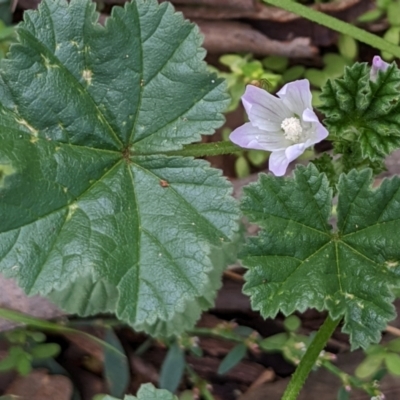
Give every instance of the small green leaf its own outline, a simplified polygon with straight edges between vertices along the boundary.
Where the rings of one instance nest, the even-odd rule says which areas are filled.
[[[160,388],[165,389],[173,393],[177,390],[183,375],[186,363],[183,350],[179,346],[176,342],[170,348],[162,365],[160,374],[159,383]]]
[[[384,39],[391,43],[398,45],[400,42],[400,28],[396,26],[392,26],[387,30],[383,36]],[[395,57],[390,53],[382,51],[381,54],[382,54],[382,58],[386,60],[387,61],[392,61]]]
[[[6,24],[11,26],[13,17],[12,9],[11,5],[10,0],[4,0],[0,1],[0,16],[1,22]]]
[[[24,329],[18,329],[7,332],[6,331],[5,335],[7,339],[10,343],[17,344],[23,344],[25,343],[27,339],[28,333],[29,332]]]
[[[235,162],[235,169],[236,175],[238,178],[242,178],[248,176],[250,173],[250,167],[247,160],[244,156],[241,156],[237,158]]]
[[[60,353],[61,349],[59,345],[55,343],[45,343],[47,344],[43,344],[37,345],[30,350],[30,353],[34,359],[38,359],[53,358],[57,356]]]
[[[365,349],[365,353],[368,355],[372,355],[381,353],[385,353],[385,349],[382,345],[378,344],[373,344],[369,346]]]
[[[318,107],[321,103],[320,94],[322,93],[318,90],[311,90],[312,96],[312,103],[313,107]]]
[[[359,378],[361,379],[365,379],[370,377],[376,373],[380,368],[385,358],[385,354],[384,353],[381,353],[377,354],[371,355],[365,358],[358,366],[355,371],[355,375]]]
[[[136,396],[131,396],[129,395],[125,396],[123,400],[178,400],[178,398],[168,391],[163,389],[157,389],[151,384],[143,384],[139,389]],[[103,397],[102,396],[101,400],[119,400],[113,397],[107,395]]]
[[[259,150],[250,150],[247,152],[247,156],[250,162],[255,166],[260,166],[268,160],[270,153],[265,151]]]
[[[257,60],[256,60],[248,62],[241,67],[242,73],[248,78],[252,79],[256,79],[260,77],[260,76],[263,72],[263,68],[261,62]]]
[[[118,338],[112,328],[107,328],[105,334],[104,341],[119,351],[111,351],[108,347],[104,349],[104,376],[106,380],[109,391],[111,395],[119,397],[123,395],[129,383],[130,376],[130,372],[126,355],[122,346]]]
[[[96,343],[102,347],[109,347],[113,351],[117,351],[114,347],[110,347],[107,343],[83,331],[67,327],[61,324],[51,322],[24,314],[13,310],[5,309],[0,307],[0,317],[10,321],[18,323],[27,325],[29,327],[37,329],[42,329],[46,331],[58,333],[66,333],[73,334],[78,336],[82,336]],[[11,347],[15,348],[16,346]]]
[[[0,22],[0,41],[11,40],[15,38],[15,27],[13,26],[6,26],[1,20]]]
[[[286,70],[288,65],[289,61],[287,57],[279,56],[268,56],[262,60],[262,63],[266,68],[276,72],[282,72]]]
[[[350,400],[350,392],[348,391],[343,387],[341,387],[338,392],[337,399],[338,400]]]
[[[289,338],[288,334],[284,332],[285,333],[280,333],[269,337],[264,339],[260,342],[260,346],[263,350],[268,351],[282,350],[283,345],[284,347]]]
[[[229,136],[232,131],[230,128],[224,128],[222,131],[221,135],[223,140],[226,141],[230,140],[229,139]]]
[[[35,342],[39,343],[43,343],[46,339],[46,335],[42,332],[32,331],[27,331],[27,333]]]
[[[203,351],[201,347],[197,346],[193,346],[189,349],[192,354],[197,357],[200,358],[203,356]]]
[[[400,354],[400,338],[395,338],[397,339],[392,340],[386,344],[386,348],[391,351],[395,352],[399,352]]]
[[[16,367],[17,359],[17,358],[10,355],[7,355],[6,357],[1,360],[0,361],[0,372],[3,371],[7,371],[12,370]]]
[[[304,66],[299,65],[291,67],[284,72],[282,76],[282,79],[284,83],[290,82],[301,78],[304,74],[305,70],[306,70]]]
[[[230,86],[229,87],[229,91],[231,98],[231,103],[228,108],[228,112],[235,110],[238,106],[240,102],[242,96],[245,90],[245,86],[246,86],[244,81],[243,78],[239,78],[235,83]]]
[[[179,394],[179,400],[196,400],[197,397],[197,393],[196,395],[193,390],[187,390]]]
[[[161,389],[157,389],[151,384],[145,384],[140,386],[140,388],[137,394],[137,400],[177,400],[177,397],[175,396],[171,393],[166,390]],[[130,398],[131,396],[125,396],[125,400],[136,400],[136,396],[131,399]]]
[[[225,54],[219,58],[219,62],[224,65],[228,67],[234,72],[240,72],[242,66],[247,62],[242,57],[235,54]]]
[[[247,352],[247,348],[245,344],[244,343],[240,343],[234,347],[224,358],[220,364],[217,372],[220,376],[228,372],[238,364],[245,357]]]
[[[26,354],[21,354],[17,361],[16,365],[16,369],[21,376],[25,376],[29,374],[32,370],[32,366],[31,363],[32,359],[28,353],[24,353]]]
[[[266,90],[270,92],[274,91],[276,88],[281,82],[281,75],[268,72],[263,72],[265,73],[262,73],[259,79],[262,84],[264,79],[264,85]]]
[[[323,71],[318,69],[312,68],[310,68],[306,70],[304,75],[306,79],[308,79],[313,86],[318,87],[322,87],[328,79],[328,75]]]
[[[376,0],[376,4],[379,9],[386,10],[393,0]]]
[[[390,373],[394,375],[400,375],[400,356],[397,354],[391,353],[389,353],[385,355],[385,363],[387,368],[389,372]]]
[[[235,333],[243,337],[247,337],[251,335],[254,331],[252,328],[245,326],[239,326],[241,325],[237,326],[233,329],[234,334]]]
[[[325,175],[319,173],[312,163],[306,167],[298,166],[293,178],[283,179],[261,174],[258,182],[245,187],[241,209],[250,222],[257,223],[261,229],[257,237],[252,237],[242,252],[241,257],[246,268],[244,292],[250,296],[253,309],[259,310],[264,317],[274,317],[279,311],[286,315],[312,308],[328,310],[333,319],[344,317],[343,331],[350,334],[351,348],[366,347],[372,342],[377,342],[387,322],[395,316],[391,287],[400,285],[400,249],[397,243],[397,233],[400,229],[400,178],[396,176],[389,180],[384,180],[378,189],[371,189],[372,170],[352,171],[346,175],[342,174],[338,182],[337,232],[333,232],[329,223],[332,207],[332,191]]]
[[[379,19],[383,14],[383,13],[379,8],[372,10],[366,12],[357,18],[357,21],[360,23],[365,23],[372,22]]]
[[[399,20],[400,12],[400,2],[398,1],[392,1],[388,6],[387,11],[387,15],[388,21],[391,26],[400,26],[400,18]]]
[[[291,315],[284,320],[284,326],[287,331],[294,332],[298,330],[301,326],[301,319],[294,315]]]
[[[358,167],[357,162],[361,163],[366,159],[379,162],[392,151],[400,147],[400,100],[398,94],[398,88],[400,84],[400,71],[395,65],[389,67],[387,71],[379,74],[376,82],[370,81],[370,67],[365,63],[356,63],[351,67],[346,68],[343,78],[328,81],[323,88],[321,96],[323,103],[319,108],[326,116],[325,122],[335,145],[336,151],[351,157],[356,156],[355,162],[349,164],[349,168]]]
[[[311,161],[317,168],[320,173],[324,173],[326,176],[329,182],[332,189],[336,192],[336,186],[338,179],[338,175],[333,162],[333,159],[329,154],[325,153],[319,157],[315,159],[311,160]]]
[[[387,369],[385,368],[381,368],[371,377],[371,381],[376,381],[378,382],[382,380],[387,374]]]
[[[344,57],[350,60],[354,60],[357,58],[358,54],[358,45],[356,40],[352,37],[347,35],[341,34],[340,33],[338,41],[338,45],[339,53]]]
[[[337,78],[343,76],[345,68],[348,64],[348,62],[345,58],[338,54],[330,53],[326,53],[323,58],[325,65],[324,71],[326,75],[330,78]]]

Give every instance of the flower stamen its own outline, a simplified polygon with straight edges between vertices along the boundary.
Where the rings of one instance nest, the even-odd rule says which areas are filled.
[[[303,129],[301,125],[301,123],[299,119],[295,117],[289,117],[291,118],[286,118],[282,121],[281,126],[284,132],[284,135],[286,139],[296,143],[300,141],[303,137]]]

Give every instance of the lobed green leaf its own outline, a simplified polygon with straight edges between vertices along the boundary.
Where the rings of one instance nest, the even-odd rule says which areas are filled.
[[[150,333],[170,335],[178,333],[198,318],[200,311],[212,303],[208,290],[220,279],[221,267],[215,278],[212,252],[231,240],[237,227],[238,211],[231,194],[231,184],[204,161],[160,154],[200,139],[202,134],[210,134],[223,123],[222,113],[228,102],[223,82],[207,71],[200,36],[196,26],[186,21],[167,3],[158,4],[155,0],[139,0],[114,8],[104,27],[98,24],[94,4],[88,0],[44,0],[37,11],[28,11],[17,29],[20,43],[13,46],[8,59],[2,61],[0,69],[0,272],[15,279],[27,293],[47,295],[62,308],[83,315],[114,310],[119,318]],[[193,308],[193,317],[183,327],[176,324]]]
[[[400,252],[396,235],[400,228],[400,177],[384,180],[378,189],[371,189],[372,170],[354,171],[340,177],[338,186],[337,231],[333,231],[329,223],[332,205],[332,193],[325,174],[320,174],[311,163],[308,167],[297,167],[293,179],[284,180],[262,174],[258,182],[247,186],[241,208],[247,217],[262,228],[258,236],[250,239],[242,255],[243,263],[249,270],[245,275],[246,281],[244,292],[251,296],[253,308],[261,311],[263,317],[273,317],[280,311],[287,315],[310,308],[329,311],[333,319],[344,317],[343,331],[349,333],[353,347],[365,346],[380,339],[380,332],[395,315],[391,288],[400,285]]]
[[[347,171],[361,163],[365,159],[375,162],[380,162],[387,155],[400,146],[400,70],[393,64],[384,72],[379,73],[376,82],[370,81],[370,69],[366,63],[356,63],[352,66],[346,68],[343,78],[328,81],[323,88],[321,96],[322,104],[319,108],[326,116],[325,123],[329,131],[337,152],[343,154],[348,158],[353,158],[353,162],[348,166]]]

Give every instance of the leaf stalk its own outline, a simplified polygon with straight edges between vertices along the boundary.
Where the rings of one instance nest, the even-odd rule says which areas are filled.
[[[195,157],[205,157],[223,155],[238,153],[244,150],[229,141],[218,141],[220,142],[202,143],[192,144],[184,146],[181,150],[170,151],[161,153],[170,156]]]
[[[289,383],[281,400],[296,400],[299,393],[316,362],[321,352],[324,348],[327,342],[340,322],[340,319],[332,320],[328,314],[328,316],[310,344],[307,349]]]

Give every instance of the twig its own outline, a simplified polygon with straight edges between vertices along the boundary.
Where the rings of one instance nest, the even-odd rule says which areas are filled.
[[[389,325],[387,325],[385,329],[385,331],[394,335],[400,337],[400,329],[397,328]]]
[[[318,49],[314,46],[312,46],[310,38],[298,37],[290,41],[279,41],[270,39],[260,32],[254,29],[249,25],[243,23],[226,21],[214,21],[192,20],[198,24],[201,31],[205,37],[204,46],[209,53],[218,54],[241,52],[248,52],[259,55],[279,55],[292,58],[312,58],[318,53]]]
[[[243,276],[233,271],[229,270],[225,270],[223,274],[224,276],[225,277],[237,282],[244,282],[244,280]]]

